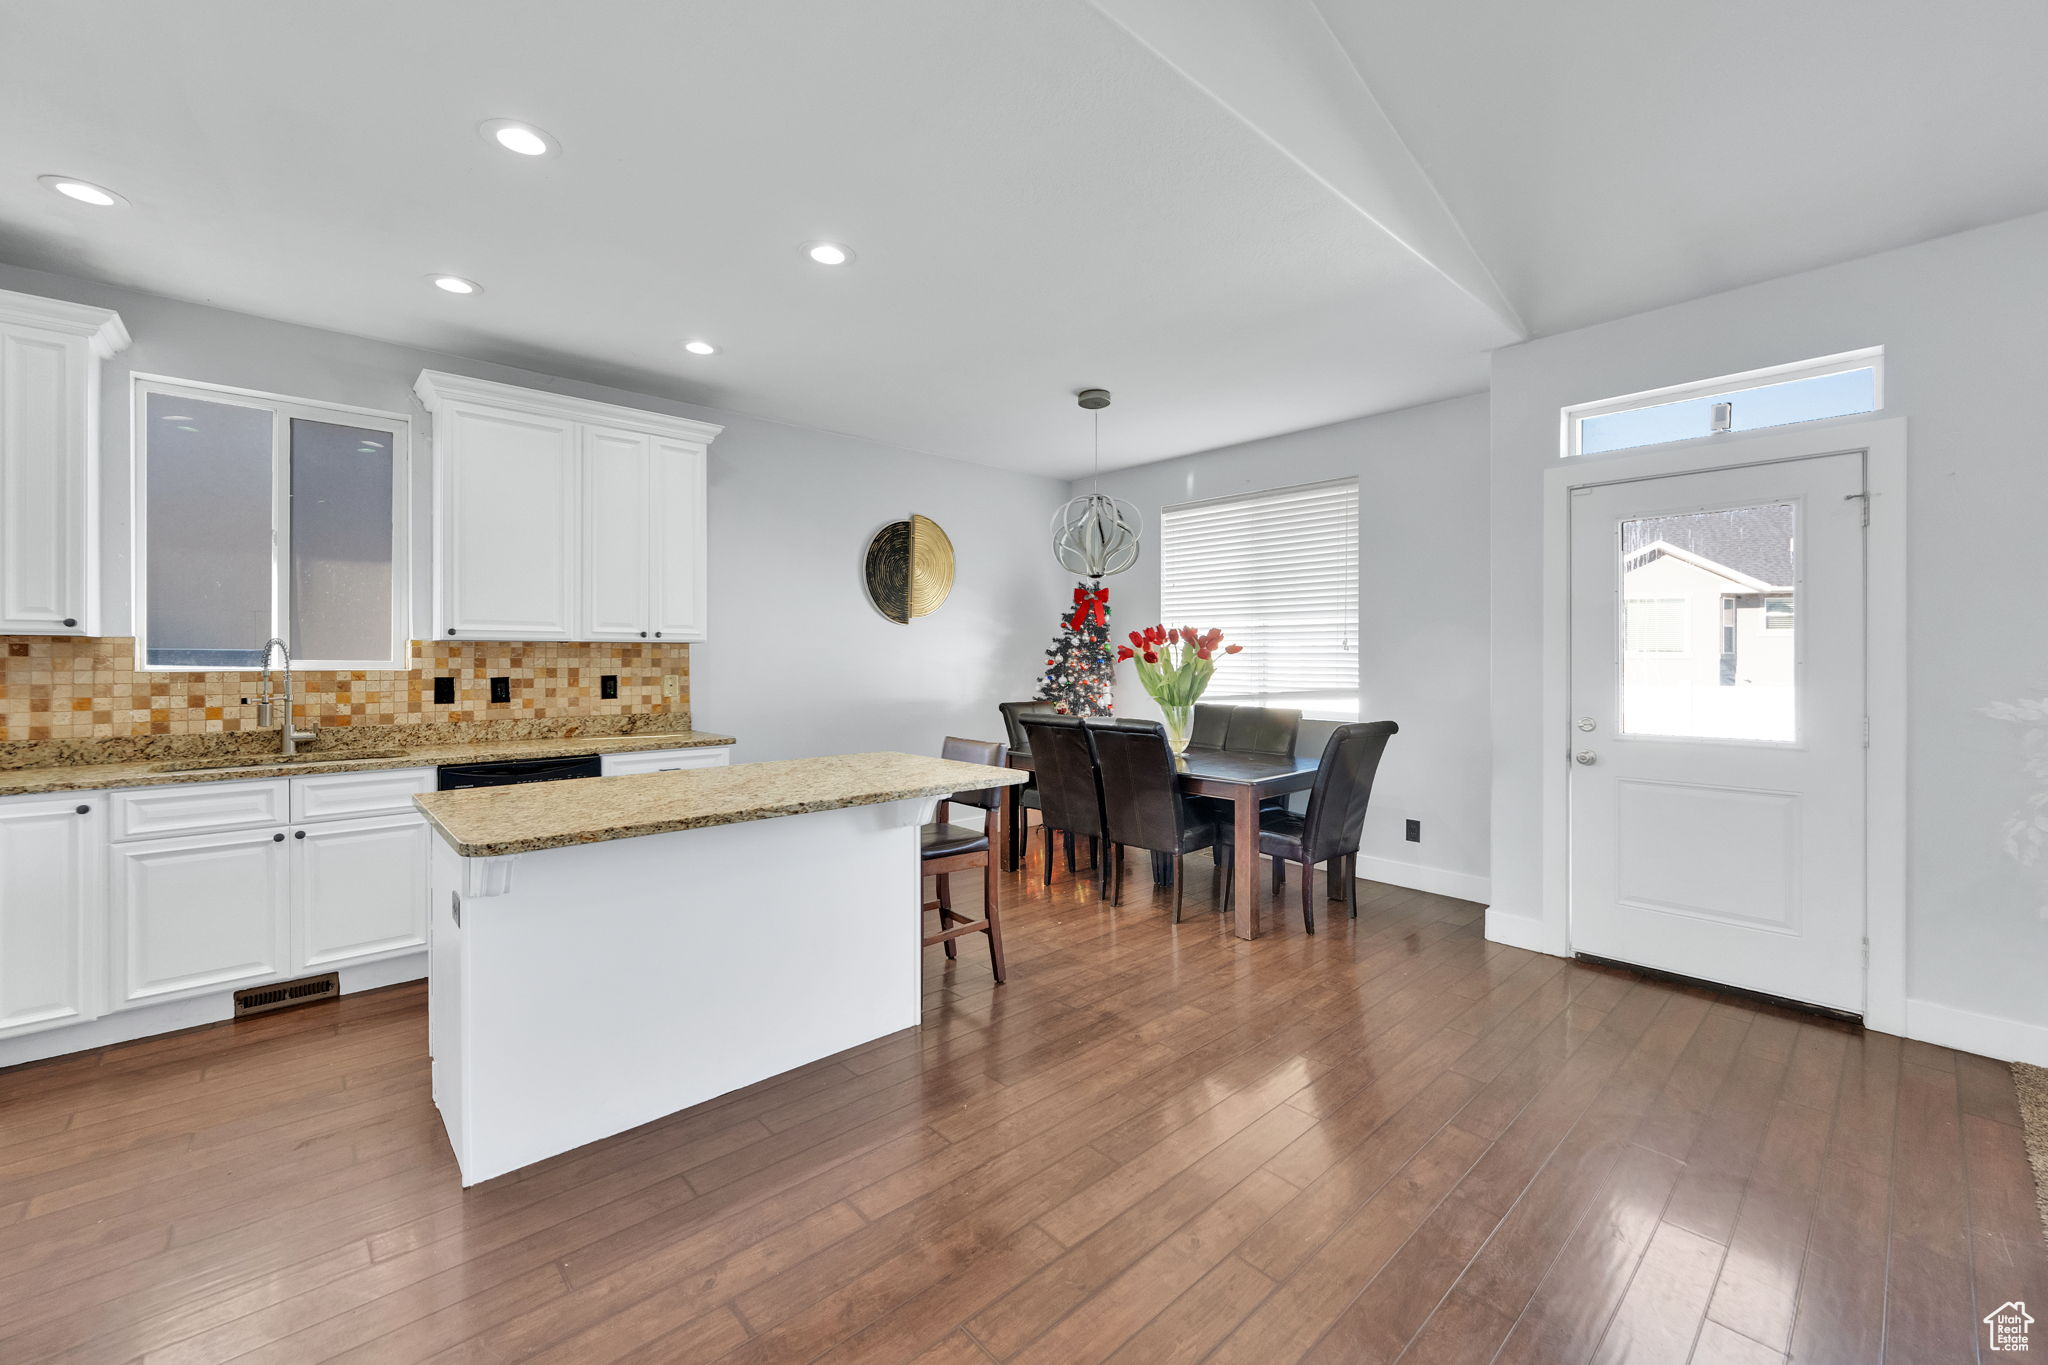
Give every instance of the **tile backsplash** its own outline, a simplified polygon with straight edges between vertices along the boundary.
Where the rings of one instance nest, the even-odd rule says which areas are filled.
[[[409,644],[410,669],[399,671],[294,671],[294,689],[299,718],[326,727],[482,722],[664,713],[686,715],[689,709],[689,648],[688,644],[414,641]],[[0,740],[12,741],[230,732],[256,728],[256,706],[239,700],[258,691],[256,672],[148,672],[136,670],[133,638],[6,636],[0,662]],[[451,705],[433,702],[434,678],[454,677],[457,700]],[[510,701],[489,703],[489,679],[510,678]],[[617,676],[618,698],[600,698],[600,678]],[[664,676],[680,677],[680,696],[663,696]]]

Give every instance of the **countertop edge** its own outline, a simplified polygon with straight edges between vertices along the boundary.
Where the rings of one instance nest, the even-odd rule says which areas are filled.
[[[737,742],[734,736],[696,731],[487,741],[471,745],[436,745],[397,757],[350,759],[341,757],[317,763],[268,764],[245,767],[203,768],[164,773],[145,771],[159,762],[115,765],[53,766],[0,771],[0,798],[232,781],[272,780],[277,778],[441,766],[445,763],[509,761],[540,756],[644,752],[688,748],[729,746]]]
[[[791,801],[720,812],[680,821],[659,820],[637,825],[620,825],[597,830],[482,843],[465,843],[449,832],[421,802],[425,792],[413,800],[440,838],[461,858],[500,857],[680,832],[908,800],[929,799],[952,795],[962,790],[956,783],[943,783],[815,801]],[[993,786],[1022,785],[1030,776],[1021,770],[1003,770],[1006,774],[989,783]]]

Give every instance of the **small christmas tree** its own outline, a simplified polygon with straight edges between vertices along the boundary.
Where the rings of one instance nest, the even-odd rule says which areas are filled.
[[[1061,632],[1052,645],[1038,698],[1055,702],[1058,713],[1081,716],[1104,716],[1112,713],[1113,662],[1108,630],[1108,592],[1098,581],[1077,583],[1071,608],[1061,618]]]

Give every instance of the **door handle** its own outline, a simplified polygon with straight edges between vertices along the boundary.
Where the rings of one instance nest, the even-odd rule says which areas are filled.
[[[1595,764],[1598,760],[1598,756],[1593,750],[1579,750],[1573,756],[1574,761],[1579,765],[1588,766]]]

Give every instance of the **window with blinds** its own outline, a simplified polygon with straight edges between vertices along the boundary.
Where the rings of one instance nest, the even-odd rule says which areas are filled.
[[[1291,707],[1318,719],[1356,719],[1359,711],[1358,484],[1347,479],[1164,508],[1160,519],[1162,623],[1170,626],[1219,627],[1245,650],[1220,662],[1203,700]]]

